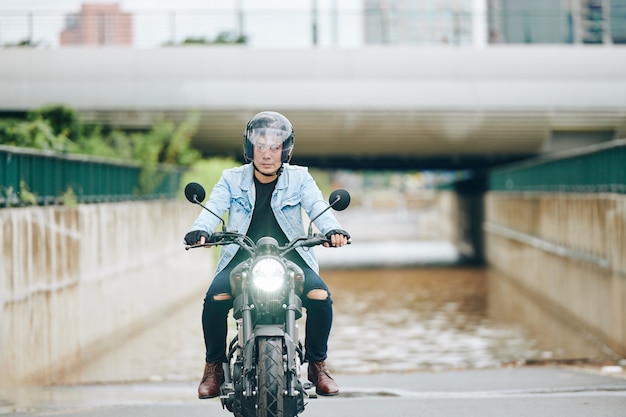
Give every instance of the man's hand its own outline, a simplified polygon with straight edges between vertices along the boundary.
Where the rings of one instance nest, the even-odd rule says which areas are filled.
[[[209,237],[209,234],[205,231],[197,230],[193,230],[195,231],[191,231],[186,234],[184,239],[184,243],[188,245],[203,244],[206,242]]]
[[[330,243],[324,243],[324,247],[340,247],[345,245],[349,243],[350,237],[349,233],[343,230],[336,229],[330,231],[325,234],[326,238],[330,240]]]

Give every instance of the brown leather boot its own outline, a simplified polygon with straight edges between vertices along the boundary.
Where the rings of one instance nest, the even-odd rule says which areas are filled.
[[[198,388],[198,399],[207,399],[217,397],[220,393],[220,386],[224,380],[224,375],[222,365],[221,363],[215,363],[207,362],[205,365],[204,373],[200,384]]]
[[[338,386],[330,374],[324,361],[318,361],[316,362],[310,362],[308,366],[308,378],[316,387],[316,394],[324,396],[333,396],[338,394],[339,390]]]

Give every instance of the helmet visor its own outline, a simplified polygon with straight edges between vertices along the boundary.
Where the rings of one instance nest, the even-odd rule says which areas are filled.
[[[248,139],[253,146],[255,150],[263,151],[267,150],[278,151],[282,150],[284,141],[290,137],[290,132],[278,129],[268,128],[257,128],[249,131]]]

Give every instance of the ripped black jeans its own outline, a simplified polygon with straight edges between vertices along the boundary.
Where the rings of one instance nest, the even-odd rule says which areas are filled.
[[[332,324],[333,313],[332,308],[332,300],[327,286],[318,274],[305,264],[301,264],[305,277],[302,303],[306,310],[305,341],[305,360],[309,362],[327,360],[327,344]],[[229,275],[238,262],[231,262],[227,267],[215,276],[205,296],[202,317],[202,322],[206,352],[206,362],[226,362],[227,317],[233,305],[233,299],[221,300],[214,299],[216,295],[231,293]],[[305,297],[310,291],[319,289],[324,290],[329,294],[325,300],[316,300]]]

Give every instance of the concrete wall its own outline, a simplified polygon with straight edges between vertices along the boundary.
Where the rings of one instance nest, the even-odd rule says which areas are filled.
[[[536,297],[566,319],[580,323],[580,328],[606,346],[608,354],[615,358],[626,357],[626,196],[617,194],[572,194],[515,193],[489,192],[485,198],[485,254],[490,266],[499,270],[529,291]]]
[[[74,209],[63,207],[37,207],[0,210],[0,347],[0,386],[34,383],[48,384],[70,375],[72,370],[150,324],[169,311],[190,300],[201,303],[212,274],[213,258],[207,251],[185,251],[181,240],[198,212],[198,208],[184,202],[159,201],[155,202],[133,202],[80,206]]]

